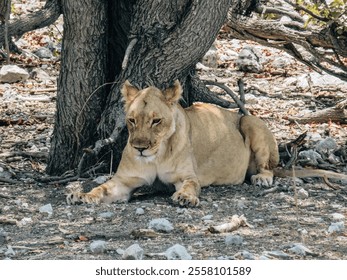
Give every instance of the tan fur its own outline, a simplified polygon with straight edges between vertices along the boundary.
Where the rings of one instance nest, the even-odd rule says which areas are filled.
[[[272,171],[274,171],[274,175],[277,177],[292,177],[294,176],[300,178],[305,178],[314,177],[325,178],[323,177],[341,180],[347,180],[347,175],[330,171],[319,169],[309,169],[311,168],[299,169],[295,168],[294,170],[288,169],[288,170],[280,168],[276,168]]]
[[[126,120],[129,133],[128,141],[123,153],[118,169],[113,178],[88,193],[72,193],[67,199],[69,203],[83,202],[88,203],[127,201],[133,191],[141,186],[152,184],[157,177],[165,183],[175,184],[176,191],[172,197],[173,201],[178,204],[195,206],[199,204],[200,188],[208,185],[237,184],[244,182],[246,174],[250,176],[252,183],[269,186],[273,180],[273,169],[277,166],[279,158],[276,142],[272,134],[261,120],[253,116],[246,116],[242,117],[232,111],[210,104],[198,103],[184,110],[178,103],[182,93],[181,84],[177,80],[173,87],[168,89],[163,92],[154,87],[149,87],[139,91],[127,81],[121,90],[125,102]]]

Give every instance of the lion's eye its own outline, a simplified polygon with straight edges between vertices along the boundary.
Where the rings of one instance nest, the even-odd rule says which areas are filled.
[[[162,119],[156,118],[157,119],[153,119],[152,122],[152,126],[153,126],[157,125],[161,123]]]
[[[128,118],[128,122],[132,125],[135,125],[135,119],[133,118]]]

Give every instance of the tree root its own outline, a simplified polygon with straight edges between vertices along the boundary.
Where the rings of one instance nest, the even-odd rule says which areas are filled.
[[[217,82],[211,81],[204,81],[205,85],[210,85],[217,86],[221,88],[232,98],[239,108],[241,113],[245,115],[250,115],[249,111],[245,108],[244,100],[243,103],[232,90],[228,87],[223,84]],[[244,91],[243,90],[243,85],[239,85],[240,89],[240,92]],[[244,99],[243,96],[242,98]]]

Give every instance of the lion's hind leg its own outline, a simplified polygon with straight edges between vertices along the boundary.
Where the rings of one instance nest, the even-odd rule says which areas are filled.
[[[268,186],[272,185],[273,181],[273,169],[278,165],[279,159],[277,144],[272,133],[266,126],[264,122],[257,118],[253,116],[243,116],[240,122],[240,128],[245,140],[245,144],[251,149],[251,155],[248,172],[247,173],[250,177],[252,184],[257,185],[264,186]]]

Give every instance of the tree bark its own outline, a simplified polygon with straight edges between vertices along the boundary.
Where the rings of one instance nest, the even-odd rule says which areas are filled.
[[[94,144],[98,137],[96,133],[97,123],[99,122],[105,98],[105,87],[99,87],[106,82],[107,75],[107,53],[105,49],[108,40],[107,27],[107,1],[91,0],[76,1],[72,0],[62,0],[64,20],[64,33],[62,51],[61,69],[58,83],[57,110],[47,169],[47,173],[57,175],[75,169],[79,162],[84,149]]]
[[[182,0],[170,2],[156,0],[154,1],[138,0],[134,9],[131,28],[128,43],[136,41],[127,59],[127,64],[117,78],[116,84],[113,88],[108,104],[99,127],[100,134],[105,137],[111,134],[115,127],[124,127],[124,115],[120,99],[120,86],[126,79],[130,79],[131,83],[139,88],[154,85],[161,89],[168,88],[175,79],[179,79],[184,86],[186,99],[188,105],[197,98],[188,94],[194,85],[191,78],[195,79],[193,72],[196,64],[209,49],[225,20],[230,0],[212,1]],[[223,105],[229,105],[226,101]]]

